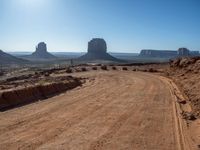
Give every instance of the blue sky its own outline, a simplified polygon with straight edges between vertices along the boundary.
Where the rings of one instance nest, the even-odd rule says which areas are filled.
[[[108,47],[108,51],[113,52],[138,52],[142,49],[169,49],[173,50],[182,47],[186,47],[192,50],[200,50],[200,0],[0,0],[0,49],[7,51],[34,51],[38,42],[43,41],[47,43],[49,51],[63,51],[70,52],[87,51],[87,42],[94,37],[104,38],[106,40]]]

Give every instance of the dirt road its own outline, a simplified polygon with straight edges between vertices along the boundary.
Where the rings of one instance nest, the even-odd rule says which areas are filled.
[[[150,74],[121,71],[93,72],[85,73],[85,77],[89,76],[89,80],[82,86],[50,99],[38,102],[18,108],[4,112],[0,112],[0,149],[44,149],[91,150],[98,149],[107,150],[174,150],[178,149],[172,101],[174,101],[167,84],[155,76]]]

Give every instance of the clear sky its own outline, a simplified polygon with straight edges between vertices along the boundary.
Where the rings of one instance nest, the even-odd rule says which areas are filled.
[[[43,41],[47,43],[49,51],[63,51],[70,52],[87,51],[87,42],[94,37],[104,38],[106,40],[108,47],[108,51],[113,52],[138,52],[142,49],[177,49],[180,47],[186,47],[192,50],[200,50],[200,0],[0,0],[0,49],[7,51],[34,51],[38,42]]]

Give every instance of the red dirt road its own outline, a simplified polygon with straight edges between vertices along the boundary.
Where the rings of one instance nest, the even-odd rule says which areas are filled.
[[[96,150],[98,149],[107,150],[175,150],[180,148],[176,136],[176,129],[173,108],[173,96],[171,95],[169,86],[159,78],[153,75],[145,73],[115,71],[102,72],[89,72],[82,75],[90,78],[83,86],[47,100],[38,102],[4,112],[0,112],[0,149],[6,150],[9,149],[48,149],[85,150]]]

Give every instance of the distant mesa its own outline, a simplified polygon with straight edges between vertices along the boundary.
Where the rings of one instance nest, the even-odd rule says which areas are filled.
[[[88,42],[88,49],[86,54],[78,58],[79,60],[88,61],[100,60],[115,61],[122,61],[114,57],[107,53],[107,45],[104,39],[98,38],[93,38],[92,40]]]
[[[178,51],[178,55],[181,56],[189,56],[190,55],[190,51],[186,48],[179,48]]]
[[[29,61],[19,58],[16,57],[4,52],[1,50],[0,51],[0,62],[1,66],[3,63],[4,65],[7,64],[24,64],[29,62]]]
[[[92,39],[92,40],[88,42],[88,53],[94,53],[103,54],[107,53],[107,47],[106,43],[104,39],[96,38]]]
[[[177,57],[190,56],[199,56],[199,51],[190,51],[189,49],[185,48],[179,48],[178,51],[174,50],[153,50],[149,49],[141,50],[140,54],[138,55],[141,57],[151,57],[166,58],[173,58]]]
[[[162,58],[169,57],[169,58],[177,56],[177,51],[171,50],[158,50],[144,49],[143,51],[142,49],[139,55],[141,57],[158,57]]]
[[[36,47],[36,51],[31,54],[32,55],[24,56],[24,57],[28,59],[41,60],[56,59],[56,56],[53,55],[47,51],[47,47],[46,43],[42,42],[40,42]]]

